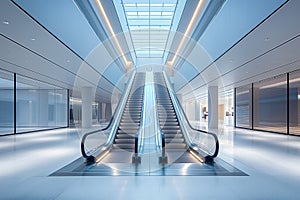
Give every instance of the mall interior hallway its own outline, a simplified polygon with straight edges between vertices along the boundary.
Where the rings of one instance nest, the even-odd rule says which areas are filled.
[[[193,200],[300,200],[300,34],[299,17],[300,0],[89,0],[30,0],[0,0],[0,200]],[[139,79],[135,76],[143,73],[147,73]],[[198,160],[190,155],[198,154]]]
[[[300,141],[299,137],[240,129],[228,127],[219,131],[220,145],[220,152],[219,157],[230,164],[245,172],[249,176],[69,176],[65,177],[49,175],[64,166],[81,156],[79,145],[82,134],[91,130],[71,129],[63,129],[3,137],[0,143],[0,181],[1,199],[119,199],[227,199],[299,199],[298,188],[300,181]]]

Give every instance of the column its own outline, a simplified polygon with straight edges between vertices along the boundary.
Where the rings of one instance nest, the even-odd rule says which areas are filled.
[[[49,110],[48,109],[49,99],[48,90],[44,89],[46,90],[39,90],[39,98],[38,102],[39,108],[39,119],[38,117],[39,122],[39,126],[48,126],[48,124],[50,121],[52,119],[52,125],[56,125],[54,124],[55,120],[55,116],[52,117],[52,118],[48,119],[48,115]],[[52,97],[52,101],[54,102],[55,98],[54,94],[50,97]],[[55,114],[55,111],[53,110],[54,111],[50,114]],[[48,121],[49,119],[49,122]]]
[[[186,113],[188,117],[189,121],[194,121],[195,119],[195,105],[194,101],[190,101],[192,102],[187,102],[186,107]]]
[[[200,101],[199,100],[195,100],[195,121],[199,122],[200,120]]]
[[[110,103],[106,103],[105,112],[105,118],[107,121],[111,121],[110,120],[112,116],[112,104]]]
[[[82,128],[90,128],[92,125],[92,87],[83,87],[81,92],[82,100]]]
[[[209,86],[208,89],[208,129],[218,129],[218,86]]]
[[[260,118],[259,98],[259,88],[257,88],[253,86],[252,90],[250,88],[250,98],[249,103],[250,101],[249,110],[249,127],[251,128],[259,127]],[[253,97],[252,98],[252,93],[253,93]],[[251,91],[253,90],[253,92]],[[253,123],[252,121],[253,119]],[[253,124],[253,127],[252,126]]]
[[[102,103],[102,110],[101,119],[105,121],[108,121],[108,119],[106,119],[106,114],[105,116],[106,110],[106,103]]]

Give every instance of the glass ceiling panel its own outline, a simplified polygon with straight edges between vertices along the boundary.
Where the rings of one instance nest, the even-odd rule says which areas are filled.
[[[163,57],[173,20],[174,14],[177,4],[177,0],[165,0],[160,3],[156,2],[152,0],[148,0],[147,3],[136,0],[123,0],[122,3],[123,9],[126,17],[127,23],[128,28],[130,32],[133,45],[135,52],[137,58],[146,57],[157,57],[161,58]]]

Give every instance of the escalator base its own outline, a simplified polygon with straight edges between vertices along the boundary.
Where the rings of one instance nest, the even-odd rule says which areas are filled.
[[[80,158],[51,174],[50,176],[248,176],[248,175],[235,167],[218,158],[213,165],[209,165],[200,163],[174,163],[162,165],[158,168],[149,169],[149,166],[145,167],[145,166],[129,163],[114,163],[96,164],[88,166],[84,164],[85,160],[82,158]]]

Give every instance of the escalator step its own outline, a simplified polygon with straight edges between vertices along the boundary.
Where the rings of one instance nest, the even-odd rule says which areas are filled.
[[[124,127],[122,128],[127,127],[125,128],[130,127],[128,128],[135,127],[139,127],[140,125],[140,123],[139,122],[135,123],[131,122],[120,122],[119,127]]]
[[[114,146],[113,144],[114,148],[125,149],[134,150],[134,144],[114,144]]]
[[[115,139],[114,142],[116,144],[134,144],[135,142],[135,140],[133,138],[129,139],[121,138],[123,139]]]
[[[182,136],[181,130],[162,130],[163,133],[164,131],[165,137],[171,137],[173,135],[181,135]]]
[[[184,143],[166,143],[166,146],[165,146],[167,150],[170,149],[186,149],[187,147],[188,146]]]
[[[165,126],[179,126],[179,123],[177,121],[171,122],[166,122],[168,121],[164,122],[160,122],[160,126],[164,127]]]
[[[180,130],[180,126],[179,125],[175,126],[177,125],[173,125],[169,126],[165,124],[165,125],[161,127],[161,129],[166,130]]]
[[[130,134],[134,135],[139,131],[137,130],[123,130],[119,129],[117,132],[118,136],[120,134],[124,134],[125,135]]]
[[[179,138],[180,137],[177,137],[173,138],[166,138],[166,143],[184,143],[185,139],[184,141],[184,138],[181,137]]]

